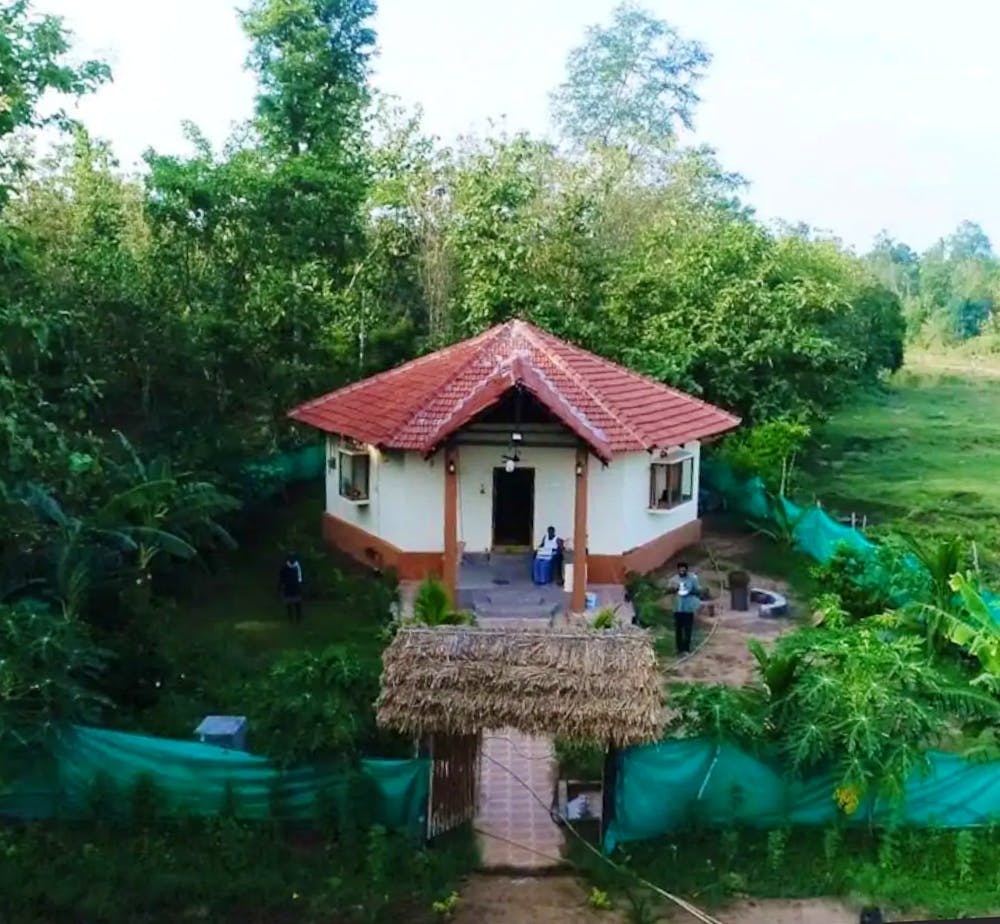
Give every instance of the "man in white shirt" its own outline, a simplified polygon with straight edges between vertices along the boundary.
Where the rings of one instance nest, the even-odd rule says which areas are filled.
[[[562,545],[553,526],[549,526],[536,552],[536,556],[541,559],[551,559],[551,572],[553,579],[560,581],[562,572]]]

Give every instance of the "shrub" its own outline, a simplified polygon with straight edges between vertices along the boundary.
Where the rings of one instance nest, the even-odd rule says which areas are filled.
[[[811,572],[823,592],[837,595],[848,614],[856,619],[880,614],[909,602],[939,603],[944,597],[950,597],[948,582],[961,563],[961,544],[956,540],[947,540],[937,545],[920,543],[911,537],[888,534],[870,551],[864,552],[842,543],[826,563],[814,567]]]
[[[579,741],[557,738],[554,743],[555,754],[561,777],[565,779],[590,780],[601,779],[603,772],[605,752],[601,746],[592,742]]]
[[[274,921],[384,922],[417,919],[436,897],[449,894],[475,863],[474,841],[466,831],[456,831],[437,840],[433,851],[420,850],[408,836],[380,831],[359,834],[354,847],[326,840],[313,844],[280,836],[268,822],[251,823],[219,818],[156,824],[137,832],[45,823],[0,831],[0,891],[4,921],[19,924],[34,922],[100,921],[104,924],[157,924],[187,920],[206,920],[237,924],[269,924]]]
[[[813,567],[811,572],[824,594],[836,595],[845,611],[856,620],[883,613],[892,606],[891,589],[883,571],[875,566],[869,554],[861,552],[842,543],[827,562]]]
[[[351,760],[376,738],[373,705],[378,694],[380,670],[377,660],[360,658],[345,647],[333,645],[321,651],[290,651],[281,656],[261,679],[250,684],[246,692],[255,743],[282,766],[318,758],[340,757]]]
[[[420,584],[414,599],[413,616],[415,623],[431,626],[472,624],[473,620],[472,614],[454,610],[448,590],[441,582],[428,578]]]
[[[16,760],[27,748],[42,746],[67,723],[94,721],[99,717],[104,700],[95,690],[105,663],[105,655],[93,645],[87,627],[67,612],[43,604],[26,601],[12,606],[0,606],[0,765],[7,760]]]
[[[590,624],[590,628],[598,631],[611,629],[615,627],[617,608],[605,607],[597,613],[594,619]]]

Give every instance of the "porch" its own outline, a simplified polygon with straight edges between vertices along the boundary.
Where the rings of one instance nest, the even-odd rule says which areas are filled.
[[[474,613],[479,624],[511,625],[520,621],[536,627],[564,622],[571,611],[571,594],[568,583],[534,584],[531,573],[532,552],[517,553],[462,553],[458,571],[455,599],[457,608]],[[605,607],[618,608],[619,621],[630,625],[633,612],[631,605],[625,601],[625,589],[621,584],[601,583],[586,583],[586,593],[594,595],[595,607],[588,614],[592,616]],[[412,600],[420,581],[405,581],[401,589],[403,612],[412,613]],[[567,568],[566,577],[571,577]]]

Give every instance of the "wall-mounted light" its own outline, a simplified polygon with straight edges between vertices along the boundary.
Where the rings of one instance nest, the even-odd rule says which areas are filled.
[[[328,470],[332,471],[336,470],[337,466],[337,461],[336,454],[331,454],[328,459]]]
[[[456,470],[455,462],[453,460],[449,460],[447,464],[447,470],[449,474],[455,474]]]
[[[517,432],[513,432],[511,435],[511,441],[516,443],[521,442],[523,438],[521,433]]]
[[[514,460],[510,458],[506,460],[504,467],[507,473],[511,473],[515,472],[516,464]]]
[[[576,465],[576,474],[578,477],[583,475],[583,465],[579,461]]]

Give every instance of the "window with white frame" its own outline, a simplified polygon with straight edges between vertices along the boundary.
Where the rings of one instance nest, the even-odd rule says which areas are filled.
[[[341,496],[355,503],[366,503],[369,499],[370,465],[370,458],[368,452],[342,449],[338,454],[339,476],[339,492]]]
[[[650,474],[650,487],[649,508],[656,510],[668,510],[693,499],[694,469],[695,460],[693,454],[688,452],[678,452],[651,463]]]

